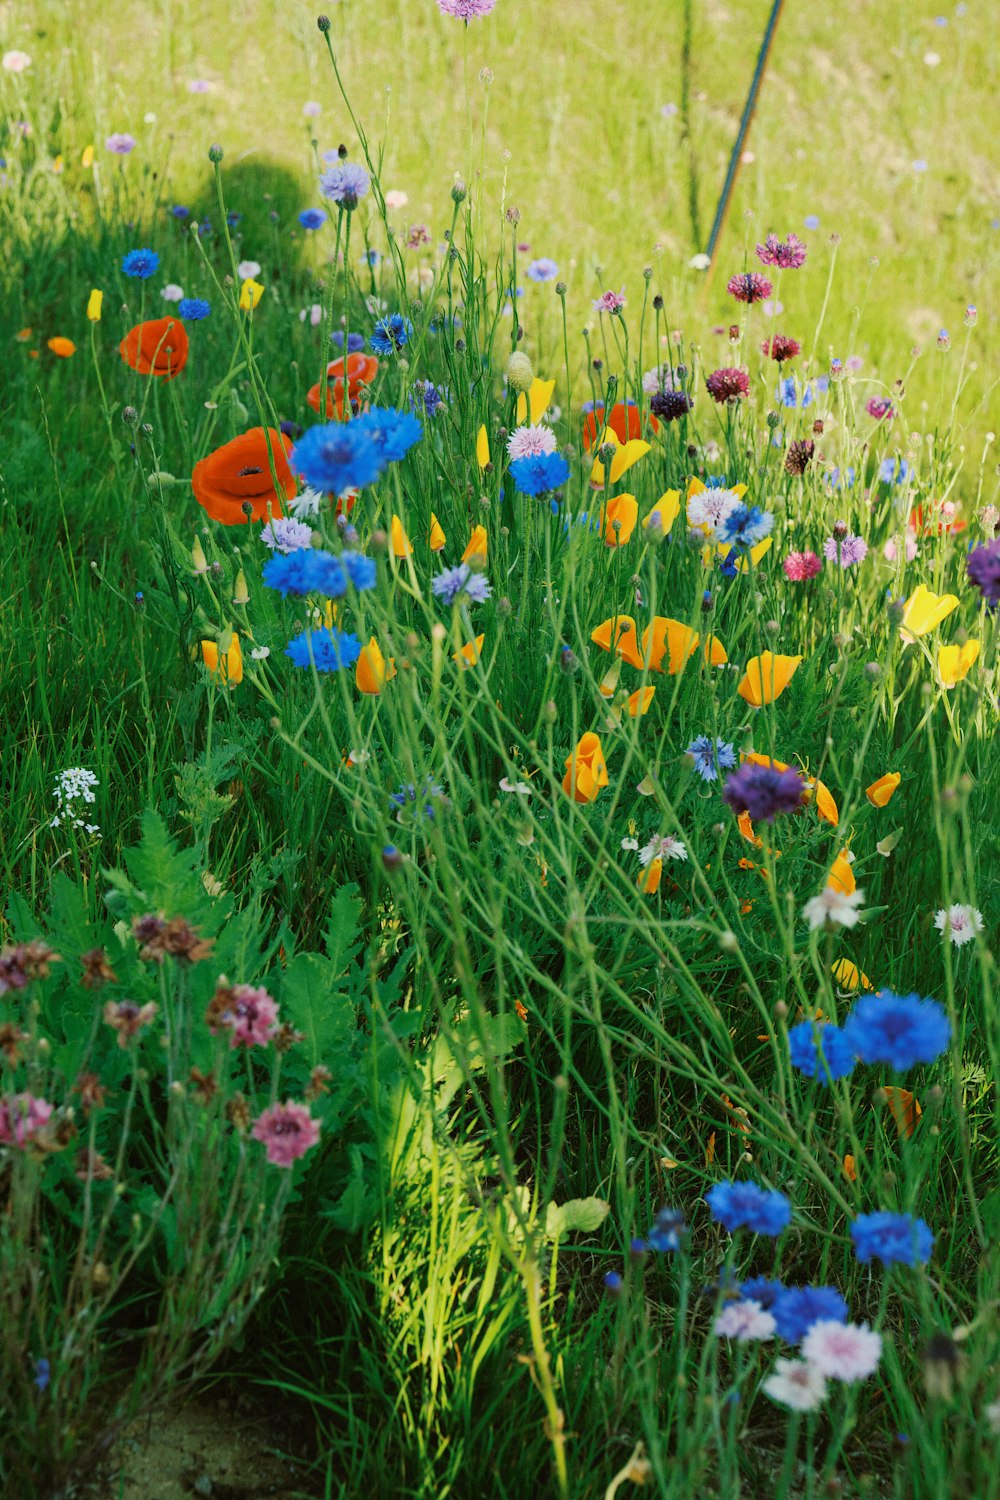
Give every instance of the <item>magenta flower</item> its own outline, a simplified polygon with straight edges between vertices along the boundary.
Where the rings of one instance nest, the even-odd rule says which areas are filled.
[[[220,984],[210,1006],[208,1020],[210,1031],[214,1034],[220,1029],[230,1030],[230,1047],[264,1046],[271,1040],[277,1028],[278,1005],[263,987],[257,988],[244,984],[228,985]]]
[[[472,19],[484,17],[494,9],[496,0],[437,0],[441,13],[467,22]]]
[[[758,272],[747,272],[734,275],[727,284],[727,290],[737,301],[749,304],[762,302],[771,296],[773,290],[772,283]]]
[[[591,304],[597,312],[606,312],[612,315],[620,314],[625,305],[626,300],[623,288],[619,294],[609,290]]]
[[[749,377],[746,371],[738,368],[727,367],[716,370],[706,378],[706,386],[710,395],[719,404],[735,402],[747,397],[749,393]]]
[[[784,559],[783,568],[788,580],[795,582],[809,581],[820,573],[822,566],[821,559],[811,549],[803,552],[793,551]]]
[[[892,403],[888,397],[877,396],[870,399],[866,404],[865,411],[876,420],[891,419],[895,415]]]
[[[769,234],[764,243],[756,245],[756,252],[762,264],[783,269],[795,269],[801,267],[806,257],[806,245],[795,235],[790,232],[785,241],[781,241],[775,234]]]
[[[793,338],[780,334],[776,334],[769,340],[763,341],[761,348],[763,353],[770,356],[779,364],[798,355],[801,351],[801,347],[798,341]]]
[[[311,1118],[308,1107],[289,1100],[282,1104],[276,1104],[263,1112],[254,1123],[251,1134],[253,1138],[265,1144],[267,1161],[275,1166],[288,1167],[318,1143],[320,1132],[319,1122]]]
[[[54,1107],[46,1101],[27,1092],[16,1095],[10,1095],[0,1098],[0,1143],[24,1148],[47,1123]]]
[[[868,554],[868,546],[865,540],[859,536],[848,533],[842,536],[831,536],[824,543],[823,552],[827,560],[833,563],[839,563],[843,569],[861,563]]]

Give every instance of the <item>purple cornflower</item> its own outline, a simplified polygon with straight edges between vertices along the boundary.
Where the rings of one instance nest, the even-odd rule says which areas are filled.
[[[866,412],[875,420],[891,419],[895,413],[892,402],[888,397],[876,396],[869,399],[865,408]]]
[[[970,581],[980,589],[984,599],[992,609],[1000,602],[1000,537],[987,543],[979,545],[970,551],[967,561],[967,571]]]
[[[449,605],[459,602],[483,603],[491,596],[491,587],[484,574],[472,570],[468,565],[464,563],[446,570],[432,580],[432,592]]]
[[[289,517],[274,517],[261,529],[260,540],[273,552],[284,554],[311,547],[313,529],[304,523]]]
[[[706,378],[706,387],[713,400],[720,404],[738,401],[747,397],[749,393],[749,377],[746,371],[738,368],[726,367],[715,371]]]
[[[727,284],[727,291],[737,301],[748,304],[754,304],[765,300],[771,296],[773,289],[772,283],[759,272],[746,272],[733,275]]]
[[[350,211],[357,207],[358,201],[368,193],[370,181],[367,171],[359,165],[346,162],[339,162],[321,175],[319,185],[323,196]]]
[[[785,241],[781,241],[775,234],[769,234],[764,243],[756,246],[757,255],[762,264],[783,269],[795,269],[801,267],[806,257],[806,246],[795,234],[789,233]]]
[[[550,258],[544,257],[531,261],[524,272],[528,278],[538,283],[542,283],[554,280],[558,274],[558,264]]]
[[[868,552],[868,544],[862,537],[848,533],[841,536],[833,535],[826,540],[823,547],[824,556],[832,563],[839,563],[841,567],[846,569],[863,561]]]
[[[470,19],[482,18],[491,13],[495,6],[496,0],[437,0],[440,13],[462,20],[467,23]]]
[[[601,297],[593,302],[593,308],[600,313],[606,312],[612,315],[621,314],[626,302],[624,287],[620,293],[616,293],[610,290],[603,293]]]
[[[772,823],[779,813],[794,812],[802,805],[805,792],[805,783],[799,772],[791,768],[781,771],[771,764],[761,765],[748,761],[726,781],[722,794],[725,801],[738,814],[746,811],[753,822],[761,820]]]
[[[663,390],[653,394],[650,401],[650,409],[653,415],[659,419],[668,422],[684,417],[693,408],[693,401],[685,391]]]
[[[106,148],[110,153],[124,156],[129,154],[135,147],[137,143],[135,138],[131,134],[124,132],[115,132],[108,136],[105,143]]]
[[[433,417],[445,402],[446,398],[442,391],[429,380],[417,380],[410,397],[414,410],[418,411],[421,406],[428,417]]]

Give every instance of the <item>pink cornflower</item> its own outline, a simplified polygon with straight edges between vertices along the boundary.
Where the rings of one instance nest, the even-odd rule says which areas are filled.
[[[430,231],[425,224],[414,224],[409,227],[406,243],[408,248],[417,249],[429,243],[431,239]]]
[[[904,548],[906,560],[912,562],[917,556],[919,552],[916,533],[908,527],[904,539]],[[898,560],[900,553],[899,544],[897,538],[891,538],[883,545],[883,555],[888,562],[894,563]]]
[[[839,563],[842,568],[847,568],[860,563],[867,556],[868,548],[866,541],[859,536],[848,533],[841,537],[833,536],[829,537],[824,544],[823,551],[827,560],[833,563]]]
[[[16,1095],[9,1095],[0,1099],[0,1143],[22,1148],[47,1124],[54,1107],[46,1101],[27,1092]]]
[[[773,1316],[754,1300],[737,1300],[729,1303],[716,1318],[713,1329],[716,1336],[734,1339],[741,1343],[771,1339],[776,1331],[776,1322]]]
[[[263,1112],[254,1123],[251,1134],[253,1138],[265,1144],[268,1163],[280,1167],[288,1167],[318,1143],[320,1132],[319,1122],[311,1118],[308,1107],[289,1100],[282,1104],[276,1104]]]
[[[142,1029],[151,1022],[157,1013],[158,1006],[150,1001],[141,1007],[132,1001],[125,1000],[120,1002],[107,1001],[103,1011],[104,1022],[118,1032],[118,1046],[124,1050],[133,1039],[137,1037]]]
[[[716,370],[706,378],[706,386],[709,393],[716,402],[720,404],[735,402],[747,397],[749,393],[749,377],[746,371],[738,368],[728,367]]]
[[[894,415],[894,409],[891,401],[888,397],[874,396],[866,404],[865,411],[876,420],[891,420]]]
[[[511,460],[527,457],[534,457],[555,452],[557,446],[555,434],[550,427],[540,423],[531,425],[524,425],[517,428],[510,435],[507,446],[509,456]]]
[[[763,341],[761,348],[763,353],[770,356],[779,364],[798,355],[801,351],[801,346],[798,341],[791,337],[776,333],[770,340]]]
[[[606,312],[612,315],[620,314],[625,305],[626,301],[624,287],[619,294],[609,290],[591,304],[597,312]]]
[[[785,269],[795,269],[801,267],[806,257],[806,245],[794,234],[790,233],[783,242],[775,234],[769,234],[763,244],[757,244],[756,251],[762,264]]]
[[[733,275],[727,284],[727,291],[737,301],[748,304],[761,302],[770,297],[773,290],[772,283],[759,272],[746,272]]]
[[[480,18],[489,14],[494,8],[496,0],[437,0],[441,13],[467,22],[471,19]]]
[[[842,1324],[834,1321],[820,1320],[812,1325],[801,1346],[801,1351],[807,1363],[826,1377],[846,1382],[853,1382],[865,1379],[874,1373],[879,1363],[882,1350],[882,1337],[867,1325]]]
[[[221,978],[205,1015],[210,1032],[214,1035],[222,1028],[231,1032],[230,1047],[264,1046],[271,1040],[277,1028],[278,1005],[264,988],[257,988],[244,984],[230,985]]]
[[[818,575],[822,567],[822,561],[815,552],[808,550],[803,552],[793,551],[784,559],[783,568],[788,580],[795,582],[801,582],[810,580]]]

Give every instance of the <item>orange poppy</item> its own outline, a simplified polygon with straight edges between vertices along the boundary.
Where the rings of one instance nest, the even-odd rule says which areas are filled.
[[[373,355],[356,352],[348,355],[347,362],[348,397],[351,402],[356,400],[362,387],[369,385],[375,380],[379,367],[379,360]],[[327,419],[333,418],[335,411],[338,416],[343,416],[344,360],[342,356],[327,365],[328,384],[327,391]],[[307,402],[312,409],[319,414],[321,394],[321,382],[312,386],[307,394]]]
[[[925,523],[923,504],[918,504],[911,512],[909,519],[909,527],[919,536],[929,536],[933,529],[933,522],[929,520]],[[938,520],[936,528],[938,534],[948,534],[954,532],[959,532],[967,528],[967,520],[953,520],[949,522]]]
[[[914,1094],[900,1087],[885,1086],[882,1091],[896,1125],[898,1135],[908,1138],[912,1137],[922,1115],[922,1109]]]
[[[68,338],[61,336],[56,336],[47,340],[47,348],[59,358],[70,358],[76,351],[76,345]]]
[[[270,515],[282,516],[282,497],[290,498],[298,488],[286,458],[292,442],[273,428],[255,427],[218,448],[195,464],[192,476],[192,487],[198,502],[212,518],[225,525],[245,524],[247,518],[242,507],[249,502],[253,519],[264,523]],[[279,488],[275,488],[271,468],[272,455]]]
[[[151,375],[168,380],[175,378],[183,369],[188,359],[189,343],[185,328],[178,318],[165,317],[140,323],[134,326],[120,342],[119,351],[124,362],[141,375]]]
[[[642,438],[643,424],[639,409],[634,403],[615,403],[606,425],[613,430],[623,446],[630,440]],[[605,408],[599,405],[585,416],[583,428],[583,449],[589,453],[604,425]],[[648,414],[647,420],[653,431],[658,432],[659,426],[653,414]]]

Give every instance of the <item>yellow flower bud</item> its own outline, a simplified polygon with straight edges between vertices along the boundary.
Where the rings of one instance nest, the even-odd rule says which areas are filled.
[[[86,315],[89,321],[94,322],[100,322],[102,313],[103,291],[98,289],[93,289],[90,293],[87,306]]]

